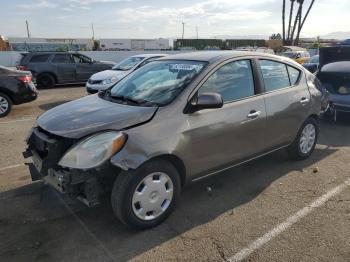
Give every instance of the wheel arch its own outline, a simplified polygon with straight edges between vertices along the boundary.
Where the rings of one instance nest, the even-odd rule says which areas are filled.
[[[54,78],[55,82],[55,84],[58,83],[57,75],[54,73],[50,71],[43,71],[41,72],[36,74],[36,78],[38,78],[42,75],[44,74],[48,74],[52,76]]]

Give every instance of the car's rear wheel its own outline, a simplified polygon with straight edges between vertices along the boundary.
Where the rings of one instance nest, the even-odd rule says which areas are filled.
[[[43,88],[48,89],[46,88],[51,88],[55,85],[55,81],[54,77],[50,74],[46,73],[43,73],[39,75],[36,80],[39,88]]]
[[[0,93],[0,117],[4,117],[10,113],[12,106],[12,102],[10,98],[6,95],[2,93]]]
[[[159,224],[167,218],[173,210],[181,190],[181,186],[179,174],[177,170],[172,164],[167,161],[161,160],[155,160],[147,163],[135,170],[126,172],[119,174],[114,184],[111,196],[111,201],[113,210],[118,218],[125,224],[129,226],[143,229],[153,227]]]
[[[303,124],[298,133],[296,138],[292,144],[287,148],[287,150],[291,158],[297,160],[302,160],[308,158],[312,153],[313,152],[317,142],[319,130],[317,121],[313,118],[308,118]]]

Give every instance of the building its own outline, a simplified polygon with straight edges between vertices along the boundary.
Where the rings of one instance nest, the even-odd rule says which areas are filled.
[[[16,51],[75,51],[92,50],[93,46],[93,42],[92,39],[86,38],[82,39],[64,38],[36,38],[14,37],[9,37],[8,39],[9,45],[11,50]]]
[[[261,39],[225,39],[227,40],[219,39],[176,39],[174,42],[174,50],[186,50],[190,49],[195,50],[231,50],[244,47],[250,47],[254,48],[259,47],[266,47],[266,41]]]
[[[100,39],[100,48],[103,50],[114,50],[112,51],[121,50],[146,50],[144,51],[151,50],[169,50],[170,46],[169,39],[165,39],[162,38],[158,39]]]

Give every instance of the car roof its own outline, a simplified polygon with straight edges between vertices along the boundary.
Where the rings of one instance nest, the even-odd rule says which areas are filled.
[[[328,73],[350,73],[350,61],[340,61],[342,62],[338,62],[330,63],[325,65],[321,68],[321,72]]]
[[[132,56],[133,57],[143,57],[147,58],[154,57],[158,57],[162,56],[161,57],[167,56],[170,54],[160,54],[148,53],[146,54],[140,54]]]
[[[272,58],[276,59],[276,58],[282,61],[287,61],[289,62],[291,60],[287,60],[282,57],[266,53],[255,52],[245,51],[199,51],[195,52],[191,52],[181,53],[165,57],[166,58],[161,58],[158,60],[185,60],[200,61],[212,63],[222,60],[223,61],[232,58],[248,56],[255,56],[263,58]]]

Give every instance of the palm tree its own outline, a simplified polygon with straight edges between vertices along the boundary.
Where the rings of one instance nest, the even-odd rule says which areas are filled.
[[[290,0],[291,4],[289,18],[288,31],[287,36],[287,40],[290,41],[291,29],[291,25],[293,14],[294,8],[294,4],[295,0]]]
[[[286,0],[283,0],[282,15],[282,23],[283,25],[282,34],[283,44],[286,40],[285,29],[285,12]]]
[[[299,26],[298,31],[295,42],[297,43],[295,44],[298,44],[300,36],[301,31],[308,16],[312,8],[315,1],[316,0],[312,0],[306,13],[302,21],[300,18],[299,22]]]

